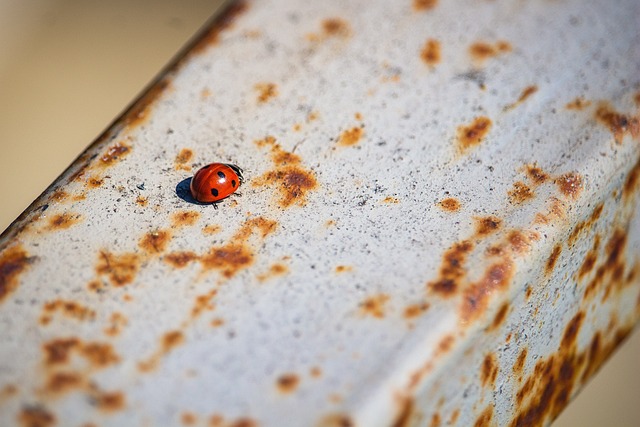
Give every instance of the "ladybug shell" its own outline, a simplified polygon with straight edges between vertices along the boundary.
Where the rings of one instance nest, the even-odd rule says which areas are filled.
[[[197,171],[191,181],[190,186],[191,194],[198,202],[209,203],[217,202],[229,196],[235,192],[243,182],[242,171],[238,166],[230,164],[217,163],[213,163],[203,167]]]

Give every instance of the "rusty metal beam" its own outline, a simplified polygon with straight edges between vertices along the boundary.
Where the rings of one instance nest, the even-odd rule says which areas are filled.
[[[142,97],[99,138],[0,237],[0,424],[49,425],[393,426],[420,425],[544,425],[555,417],[631,331],[640,316],[638,183],[640,126],[640,35],[636,30],[640,8],[637,2],[442,2],[308,2],[289,0],[232,2],[161,75]],[[214,161],[236,163],[246,171],[242,198],[230,197],[215,207],[194,202],[188,191],[189,177],[201,166]]]

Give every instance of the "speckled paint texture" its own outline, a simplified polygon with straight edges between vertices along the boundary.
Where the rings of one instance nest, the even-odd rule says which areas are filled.
[[[160,77],[148,91],[65,171],[0,238],[0,424],[26,426],[337,426],[544,425],[551,422],[633,328],[640,316],[640,219],[638,215],[640,116],[640,4],[634,1],[607,2],[493,1],[315,2],[258,0],[232,3]],[[241,197],[231,196],[217,207],[193,202],[189,194],[189,179],[198,168],[210,162],[235,163],[245,170]]]

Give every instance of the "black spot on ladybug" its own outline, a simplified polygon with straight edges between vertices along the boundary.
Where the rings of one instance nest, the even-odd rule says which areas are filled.
[[[211,194],[215,197],[217,197],[219,193],[217,189],[216,188],[212,188],[211,190]]]
[[[234,187],[235,189],[236,185],[236,181],[234,180],[231,181],[232,187]]]
[[[224,179],[226,178],[225,174],[221,171],[218,171],[217,174],[219,178]]]

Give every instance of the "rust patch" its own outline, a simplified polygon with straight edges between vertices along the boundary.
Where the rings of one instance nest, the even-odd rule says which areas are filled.
[[[452,413],[448,421],[448,425],[455,425],[460,414],[460,409],[455,409]]]
[[[56,313],[60,313],[65,316],[79,321],[94,320],[96,315],[95,311],[76,302],[71,300],[66,300],[58,299],[53,301],[49,302],[44,305],[40,319],[40,324],[45,325],[49,324]]]
[[[98,263],[96,267],[96,271],[99,276],[106,275],[113,286],[119,287],[124,286],[130,283],[134,280],[138,270],[140,261],[138,255],[134,253],[126,253],[117,255],[103,250],[99,252],[99,256]]]
[[[37,406],[24,406],[18,415],[17,420],[22,427],[52,427],[57,423],[55,416],[44,407],[39,405]]]
[[[19,276],[26,271],[27,267],[34,262],[37,258],[28,255],[21,245],[15,245],[3,251],[0,255],[0,304],[12,293],[19,287]]]
[[[11,384],[7,384],[1,388],[0,391],[0,405],[6,402],[6,400],[14,396],[18,393],[18,389],[15,385]]]
[[[196,318],[205,311],[211,311],[215,309],[215,306],[212,301],[217,294],[217,289],[213,289],[208,292],[202,295],[197,296],[191,312],[192,319]]]
[[[124,157],[131,151],[131,147],[123,142],[118,142],[113,145],[109,147],[99,159],[99,165],[106,167],[110,166]]]
[[[471,284],[468,288],[464,290],[463,300],[461,306],[461,319],[465,322],[471,321],[481,316],[486,310],[489,300],[494,293],[505,289],[509,283],[513,274],[513,264],[511,260],[506,259],[501,262],[491,265],[479,281]]]
[[[85,186],[94,189],[98,188],[102,186],[104,182],[104,178],[100,177],[96,175],[93,175],[89,177],[85,183]]]
[[[99,389],[96,385],[92,384],[89,387],[88,393],[90,397],[91,403],[95,405],[100,411],[109,413],[119,411],[124,409],[126,405],[125,395],[121,391],[106,392]]]
[[[538,90],[538,87],[535,85],[531,85],[524,88],[519,97],[514,103],[508,105],[503,109],[506,111],[510,110],[518,106],[528,99],[531,95],[535,94]]]
[[[489,216],[485,217],[478,217],[474,218],[475,224],[475,234],[479,237],[484,237],[494,233],[500,229],[502,225],[502,220],[494,216]]]
[[[596,235],[594,239],[594,243],[592,249],[587,253],[583,262],[578,272],[578,278],[581,279],[586,275],[590,273],[594,267],[597,261],[597,256],[600,243],[600,236]]]
[[[136,199],[136,204],[137,204],[143,207],[147,206],[148,202],[148,200],[146,197],[142,196],[138,196]]]
[[[603,344],[600,332],[596,333],[588,349],[586,366],[581,377],[581,382],[584,384],[596,373],[604,363],[619,346],[630,334],[633,328],[631,327],[619,327],[613,335],[613,340],[606,345]]]
[[[379,294],[366,298],[360,305],[360,310],[363,315],[378,318],[384,318],[385,314],[385,306],[390,298],[387,294]]]
[[[353,271],[353,266],[339,265],[335,268],[335,272],[338,273],[342,273],[349,272]]]
[[[430,304],[423,302],[424,303],[412,304],[407,306],[404,311],[404,315],[405,319],[410,319],[415,318],[419,316],[425,312],[430,308]]]
[[[50,201],[54,201],[59,203],[65,201],[69,196],[69,194],[65,191],[61,189],[57,189],[50,197]]]
[[[493,122],[486,116],[478,116],[470,124],[459,126],[457,130],[457,141],[458,149],[461,154],[465,153],[470,149],[479,145],[489,132]]]
[[[439,41],[435,39],[428,39],[423,47],[421,51],[420,56],[424,63],[430,67],[433,67],[438,64],[441,60],[441,45]]]
[[[52,231],[66,229],[79,222],[81,217],[79,214],[69,213],[65,212],[65,213],[55,215],[49,219],[48,225],[46,229]]]
[[[527,358],[528,352],[528,350],[525,346],[525,348],[521,350],[517,358],[513,367],[513,371],[516,375],[520,376],[522,373]]]
[[[199,259],[198,255],[193,252],[189,251],[184,251],[182,252],[176,252],[170,253],[164,256],[163,260],[168,264],[177,269],[186,267],[190,263]]]
[[[283,150],[273,137],[268,137],[263,140],[256,141],[257,146],[270,146],[272,151],[271,155],[276,167],[274,171],[269,171],[252,181],[253,187],[266,186],[275,186],[278,188],[280,195],[279,205],[284,208],[289,207],[295,204],[302,206],[306,204],[306,199],[307,193],[317,188],[317,182],[313,173],[304,169],[300,166],[301,158],[294,154]]]
[[[524,182],[518,181],[513,184],[513,190],[508,191],[508,195],[511,202],[515,204],[520,204],[525,202],[535,197],[535,193]]]
[[[626,201],[631,197],[632,193],[636,190],[637,186],[640,176],[640,157],[629,173],[625,181],[623,189],[623,197]]]
[[[175,161],[175,169],[180,170],[191,171],[191,166],[187,164],[192,160],[194,154],[192,150],[187,148],[183,148],[176,156]]]
[[[488,427],[492,425],[493,417],[493,407],[490,403],[478,417],[474,423],[474,427]]]
[[[472,44],[469,48],[469,53],[474,61],[481,63],[488,59],[511,51],[512,49],[510,43],[503,41],[497,41],[496,43],[492,44],[488,42],[480,41]]]
[[[139,362],[138,365],[139,370],[143,372],[149,372],[155,369],[158,365],[162,357],[168,354],[184,342],[184,336],[181,331],[170,331],[163,335],[160,341],[160,347],[150,358],[145,361]]]
[[[343,131],[338,140],[338,144],[342,146],[352,146],[358,143],[364,135],[364,130],[360,127],[353,127],[353,128]]]
[[[211,326],[216,328],[221,326],[224,325],[225,322],[223,318],[219,318],[219,317],[211,320],[210,324]]]
[[[348,415],[340,414],[330,414],[322,418],[322,419],[318,425],[318,427],[355,427],[356,425],[351,419]]]
[[[268,271],[262,274],[257,277],[260,282],[263,282],[274,278],[280,276],[287,274],[289,270],[287,266],[281,263],[276,263],[271,265]]]
[[[110,317],[109,321],[109,325],[105,328],[103,332],[107,335],[113,337],[117,336],[121,333],[122,329],[128,325],[128,321],[126,317],[122,314],[118,312],[114,312]]]
[[[172,227],[176,228],[184,226],[191,226],[195,224],[200,217],[200,213],[197,211],[180,211],[172,214],[171,219]]]
[[[562,194],[573,199],[577,199],[581,192],[583,188],[583,181],[582,176],[574,172],[570,172],[559,177],[555,179],[555,183],[559,189]]]
[[[219,15],[198,41],[188,49],[191,55],[196,55],[202,52],[211,46],[218,43],[222,32],[230,28],[239,16],[246,12],[248,9],[248,3],[244,0],[232,2],[223,13]],[[183,59],[188,59],[188,56]]]
[[[438,0],[413,0],[413,6],[414,10],[419,11],[423,11],[430,10],[436,7],[438,2]]]
[[[45,365],[49,366],[62,365],[69,363],[71,355],[75,353],[83,358],[91,367],[101,369],[119,362],[120,358],[109,343],[95,342],[82,343],[78,338],[58,338],[43,344],[44,360]]]
[[[468,241],[463,241],[455,244],[444,253],[440,269],[440,276],[436,281],[427,283],[427,287],[430,291],[443,297],[449,297],[456,293],[457,289],[461,285],[460,280],[464,277],[465,271],[464,263],[466,262],[467,256],[473,248],[473,244]]]
[[[507,238],[512,252],[516,254],[523,254],[529,251],[531,246],[530,237],[522,232],[517,230],[513,230],[508,234]]]
[[[505,301],[500,307],[493,319],[492,323],[489,328],[489,330],[494,330],[498,328],[499,328],[506,318],[507,314],[509,310],[509,304]]]
[[[202,231],[203,233],[208,235],[215,234],[221,231],[221,226],[213,224],[210,224],[203,227]]]
[[[548,180],[549,176],[540,167],[535,164],[525,165],[525,172],[527,176],[533,185],[537,186],[542,184]]]
[[[197,419],[196,415],[190,412],[185,412],[181,414],[181,421],[183,425],[193,425],[197,423]]]
[[[57,372],[49,376],[43,390],[48,394],[59,395],[65,394],[79,388],[83,388],[86,384],[85,379],[79,374],[72,372]]]
[[[570,246],[573,246],[579,237],[583,232],[591,230],[601,215],[603,208],[603,203],[601,203],[596,206],[592,212],[591,216],[587,220],[579,222],[573,229],[567,240]]]
[[[276,383],[278,390],[282,393],[286,394],[291,393],[295,391],[299,385],[300,379],[298,375],[294,373],[287,373],[279,376]]]
[[[487,354],[483,360],[481,368],[480,376],[482,385],[486,387],[487,385],[494,386],[497,376],[499,369],[497,365],[496,359],[493,354]]]
[[[348,22],[340,18],[328,18],[322,21],[322,28],[325,35],[331,37],[347,37],[351,34],[351,30]]]
[[[527,300],[531,297],[532,293],[532,288],[531,286],[527,286],[525,292],[525,299]]]
[[[570,110],[582,110],[587,107],[591,105],[591,102],[589,101],[584,100],[584,98],[579,97],[566,104],[565,108],[569,109]]]
[[[557,244],[553,249],[545,265],[545,274],[548,275],[552,272],[559,257],[561,253],[562,249],[561,245]]]
[[[595,119],[600,123],[609,129],[609,131],[613,134],[616,144],[621,144],[626,134],[630,134],[634,138],[638,138],[640,135],[640,120],[636,117],[631,117],[615,111],[607,102],[601,102],[598,106],[595,113]]]
[[[449,352],[451,349],[455,341],[455,339],[452,335],[448,335],[444,337],[443,337],[439,342],[436,350],[434,354],[437,357],[441,356]]]
[[[387,204],[397,204],[400,202],[399,199],[395,198],[396,197],[387,196],[380,202]]]
[[[448,198],[444,199],[439,202],[439,206],[444,210],[450,212],[455,212],[459,210],[461,206],[461,204],[457,199],[453,198]]]
[[[254,87],[258,93],[257,102],[261,104],[265,103],[274,98],[278,96],[277,86],[273,83],[257,83]]]
[[[409,397],[404,397],[400,399],[400,410],[394,421],[391,425],[393,427],[409,427],[414,409],[415,404],[413,399]]]
[[[170,233],[166,231],[160,230],[150,232],[146,233],[139,241],[139,247],[148,253],[153,254],[158,254],[164,251],[171,237]]]

